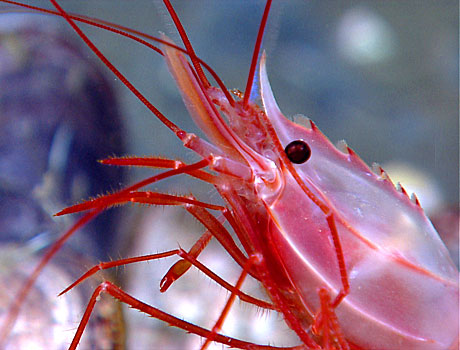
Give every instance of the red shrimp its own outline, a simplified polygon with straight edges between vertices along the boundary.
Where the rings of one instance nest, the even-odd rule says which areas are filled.
[[[136,309],[205,338],[204,348],[212,341],[243,349],[273,349],[277,348],[243,341],[220,334],[220,329],[236,296],[263,309],[276,309],[299,338],[299,348],[316,349],[453,349],[458,343],[458,272],[441,240],[425,215],[416,196],[410,198],[402,187],[395,187],[382,169],[376,166],[373,171],[343,142],[338,149],[307,118],[297,118],[299,125],[285,118],[275,102],[266,71],[267,59],[263,54],[257,68],[257,59],[271,1],[265,10],[245,92],[232,91],[231,95],[223,85],[212,87],[203,72],[204,62],[197,57],[171,7],[169,11],[182,35],[186,48],[184,54],[164,36],[162,51],[191,116],[210,142],[185,131],[167,119],[152,105],[148,106],[166,126],[174,132],[185,146],[200,155],[201,160],[192,164],[168,163],[156,158],[113,158],[103,162],[112,165],[134,165],[173,168],[157,178],[151,178],[117,192],[64,209],[59,215],[89,210],[81,220],[89,220],[107,207],[132,202],[136,203],[183,206],[209,230],[190,252],[175,250],[152,256],[124,259],[93,268],[66,291],[100,269],[179,254],[183,258],[170,269],[161,284],[164,290],[193,265],[232,292],[229,301],[212,329],[207,330],[183,321],[141,302],[106,280],[95,291],[70,348],[76,348],[99,295],[107,293]],[[140,189],[146,184],[181,173],[191,175],[213,185],[225,202],[227,207],[202,202],[193,197],[166,195]],[[242,268],[240,277],[234,286],[226,284],[199,263],[201,250],[205,248],[212,235]],[[240,290],[247,273],[259,281],[271,299],[270,303],[249,297]],[[254,74],[259,76],[262,106],[257,106],[251,96]],[[75,22],[55,3],[58,12],[75,28]],[[225,219],[236,236],[232,236],[221,223]],[[221,214],[217,218],[210,214],[211,209]]]

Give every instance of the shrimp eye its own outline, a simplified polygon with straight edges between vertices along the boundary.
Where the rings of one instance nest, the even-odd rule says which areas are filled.
[[[311,150],[307,143],[301,140],[295,140],[288,144],[285,149],[285,152],[287,156],[291,162],[297,164],[301,164],[305,162],[310,158],[311,154]]]

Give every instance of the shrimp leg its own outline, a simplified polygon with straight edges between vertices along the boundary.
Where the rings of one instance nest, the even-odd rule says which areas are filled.
[[[185,274],[191,266],[190,262],[188,262],[183,259],[174,264],[168,271],[163,278],[160,285],[161,291],[164,292],[169,288],[171,284]],[[232,213],[226,208],[222,206],[222,214],[217,219],[222,225],[225,219],[227,220],[242,243],[247,252],[250,251],[239,226]],[[192,247],[188,253],[195,258],[197,258],[208,244],[213,235],[212,231],[208,229],[197,241]],[[254,272],[250,272],[253,277],[257,278]],[[191,208],[185,208],[194,215],[190,209]]]
[[[124,266],[140,262],[156,260],[176,255],[181,257],[197,268],[203,273],[227,290],[239,297],[243,301],[247,302],[254,305],[268,309],[274,309],[273,305],[265,301],[253,297],[241,291],[224,280],[198,261],[192,256],[180,248],[160,253],[140,256],[105,262],[101,262],[91,268],[69,286],[59,293],[60,296],[68,292],[84,281],[98,272],[98,271],[110,269],[115,267]]]
[[[212,332],[208,338],[207,336],[205,343],[202,345],[201,350],[206,350],[208,346],[215,338],[215,337],[222,328],[226,317],[228,314],[234,302],[237,295],[233,289],[231,294],[228,300],[227,300],[226,304],[219,317],[212,329]],[[261,261],[261,256],[254,253],[247,261],[239,277],[235,286],[235,290],[239,292],[248,273],[249,268],[254,265]]]
[[[328,292],[325,288],[321,288],[318,293],[320,298],[321,306],[321,311],[316,315],[315,320],[312,326],[312,333],[323,336],[322,342],[325,349],[334,349],[334,344],[336,344],[340,350],[349,350],[350,346],[345,339],[339,325],[337,317],[335,314],[333,306]]]
[[[126,166],[157,168],[177,169],[181,167],[187,166],[187,164],[179,160],[169,159],[158,157],[113,157],[105,159],[99,161],[100,163],[105,165]],[[217,184],[218,182],[216,176],[199,169],[197,170],[190,170],[186,172],[186,174],[212,184]]]
[[[135,309],[145,313],[152,317],[156,318],[176,327],[180,328],[186,331],[200,336],[206,338],[210,337],[213,333],[211,331],[175,317],[156,308],[144,303],[130,295],[109,281],[104,281],[96,288],[90,300],[71,344],[68,350],[76,350],[84,331],[96,302],[102,293],[108,293],[113,297]],[[213,341],[235,348],[247,350],[298,350],[305,349],[304,345],[292,347],[277,347],[260,345],[244,341],[219,334],[213,335]]]
[[[190,165],[186,165],[151,177],[134,184],[127,188],[106,196],[101,197],[88,202],[82,203],[65,209],[55,215],[62,215],[75,212],[90,210],[84,215],[52,245],[36,267],[17,295],[6,315],[5,320],[0,329],[0,345],[4,344],[14,325],[23,304],[26,298],[41,272],[69,238],[78,230],[87,224],[104,211],[104,209],[115,203],[114,200],[119,196],[136,190],[142,187],[166,178],[191,171],[195,171],[207,166],[207,159]]]

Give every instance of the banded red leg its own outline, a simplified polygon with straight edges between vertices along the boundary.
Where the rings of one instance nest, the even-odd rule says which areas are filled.
[[[111,157],[100,161],[101,164],[109,165],[122,166],[146,167],[155,168],[161,168],[178,169],[188,165],[183,162],[178,160],[168,159],[157,157]],[[186,174],[212,184],[216,184],[218,182],[216,176],[199,169],[195,170],[189,168]]]
[[[203,273],[227,290],[239,297],[241,300],[266,309],[274,309],[273,305],[267,302],[248,295],[224,280],[210,270],[205,266],[199,262],[192,256],[182,249],[175,249],[165,252],[135,257],[106,262],[102,262],[91,268],[73,283],[61,292],[59,295],[60,296],[68,292],[84,281],[98,272],[98,271],[110,269],[115,267],[124,266],[135,263],[143,262],[160,259],[176,255],[181,257],[197,268]]]
[[[169,288],[171,284],[185,274],[191,266],[189,262],[182,260],[180,260],[171,267],[161,281],[161,292],[165,291]],[[213,226],[218,227],[218,232],[226,232],[225,227],[222,231],[223,226],[222,225],[225,219],[227,220],[233,229],[246,251],[247,252],[251,251],[251,250],[246,242],[237,222],[230,211],[226,207],[221,207],[222,215],[217,218],[220,224],[214,222]],[[189,252],[189,254],[195,258],[202,252],[216,231],[215,227],[213,232],[210,227],[208,229],[193,246]],[[199,213],[190,207],[186,208],[186,210],[196,217],[201,215],[208,217],[208,215],[204,213]],[[226,236],[231,239],[229,232]]]
[[[177,168],[185,165],[183,162],[175,160],[157,158],[153,157],[123,157],[121,158],[111,158],[100,161],[102,164],[122,166],[136,166],[160,168]],[[163,293],[170,287],[172,283],[178,279],[188,271],[192,264],[188,261],[184,259],[181,259],[172,266],[160,282],[160,289]],[[210,241],[212,237],[211,231],[207,230],[197,241],[190,250],[189,254],[196,258],[200,254]],[[200,170],[188,172],[189,175],[211,183],[217,184],[217,181],[214,176]],[[226,218],[231,217],[230,222],[234,222],[233,218],[226,208],[222,208],[223,214],[218,219],[222,224]]]
[[[185,205],[187,210],[208,228],[208,233],[215,236],[236,262],[244,267],[246,259],[234,242],[230,234],[224,227],[215,217],[208,213],[206,209],[220,210],[226,218],[228,218],[235,230],[238,231],[230,212],[224,207],[200,202],[192,198],[182,197],[153,192],[128,191],[128,190],[138,188],[141,183],[145,186],[145,180],[117,193],[79,204],[66,209],[58,214],[60,215],[97,208],[106,207],[128,203],[128,202],[135,203],[164,205]],[[99,269],[104,268],[108,268],[134,262],[155,259],[152,255],[147,257],[133,258],[110,263],[104,263]],[[173,281],[185,273],[188,268],[182,268],[180,260],[178,265],[174,265],[171,271],[172,277],[168,273],[166,278],[171,277]],[[194,258],[200,253],[199,249],[189,254],[183,253],[181,254],[188,264],[194,264]],[[95,272],[98,268],[93,268],[75,283],[63,292],[71,288]],[[273,308],[271,305],[263,302],[255,302],[256,305],[267,308]],[[182,167],[183,172],[185,168],[194,169],[202,161],[192,165]],[[204,244],[199,240],[199,245]],[[179,271],[174,268],[178,266]],[[231,290],[228,286],[227,282],[227,288]],[[162,281],[162,284],[167,282]]]
[[[334,310],[334,306],[328,292],[325,288],[321,288],[318,292],[320,299],[321,306],[320,311],[316,316],[312,329],[313,333],[321,337],[322,337],[322,347],[326,350],[349,350],[350,348],[342,333],[336,316]]]
[[[89,210],[91,210],[82,217],[66,232],[53,244],[41,259],[39,263],[21,289],[8,311],[3,324],[0,330],[0,345],[4,344],[13,327],[18,315],[25,300],[35,282],[42,270],[46,267],[48,263],[73,234],[92,220],[108,207],[116,202],[118,196],[123,196],[130,192],[142,187],[172,176],[185,173],[189,171],[195,171],[207,166],[208,162],[205,160],[189,165],[187,165],[150,177],[116,193],[101,197],[97,199],[67,208],[55,215],[62,215],[75,212]]]
[[[182,276],[189,270],[191,266],[191,262],[185,259],[181,259],[174,264],[167,272],[162,279],[160,283],[160,292],[166,292],[172,284]],[[202,235],[195,243],[189,251],[188,254],[195,258],[201,253],[208,244],[212,238],[212,234],[208,229]],[[222,220],[223,216],[217,218]]]
[[[188,322],[180,319],[142,302],[136,299],[115,285],[110,282],[106,281],[98,286],[94,292],[89,302],[76,333],[69,350],[74,350],[76,349],[96,303],[101,293],[108,293],[113,297],[135,309],[145,313],[152,317],[159,319],[171,325],[182,329],[190,333],[206,338],[210,337],[213,332]],[[260,345],[225,336],[220,334],[215,334],[213,341],[235,348],[251,350],[298,350],[305,349],[304,345],[292,347],[279,347]]]
[[[56,214],[61,215],[99,208],[107,208],[111,206],[129,203],[164,205],[171,205],[173,206],[186,205],[186,209],[193,215],[207,228],[211,231],[225,249],[240,266],[244,266],[246,258],[236,245],[228,232],[218,220],[214,216],[207,212],[205,208],[216,210],[223,210],[223,207],[198,201],[192,198],[177,196],[154,192],[141,192],[135,191],[131,192],[124,190],[121,192],[105,196],[79,204],[70,207]]]
[[[238,279],[234,289],[233,288],[229,298],[227,302],[218,319],[212,328],[212,332],[208,338],[207,336],[205,343],[202,345],[201,350],[206,350],[209,344],[214,341],[215,337],[221,330],[225,320],[234,302],[237,295],[241,288],[251,266],[261,261],[261,257],[257,255],[252,255],[247,261]]]

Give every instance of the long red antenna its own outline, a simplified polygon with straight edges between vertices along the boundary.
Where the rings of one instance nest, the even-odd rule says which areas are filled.
[[[272,2],[272,0],[267,0],[267,1],[259,29],[254,49],[246,86],[244,95],[243,105],[245,109],[247,107],[252,87],[259,54],[263,36],[264,34],[269,13]]]
[[[115,67],[89,39],[55,0],[50,0],[53,5],[62,16],[71,26],[77,33],[86,44],[98,57],[132,92],[151,112],[155,114],[160,121],[164,124],[178,136],[180,137],[185,132],[168,119],[151,103],[147,99],[139,90],[135,88],[121,72]]]
[[[205,88],[207,88],[211,85],[207,79],[201,67],[200,63],[196,54],[192,46],[184,28],[169,0],[163,0],[164,3],[179,33],[189,55],[193,65],[197,73]]]
[[[157,47],[140,38],[145,38],[174,48],[190,56],[189,52],[187,50],[172,43],[146,33],[107,21],[91,17],[69,13],[67,13],[72,20],[80,22],[106,30],[138,42],[143,45],[163,55],[163,52]],[[204,61],[198,57],[195,56],[200,65],[204,67],[208,71],[219,86],[226,97],[231,106],[234,106],[235,102],[222,80],[212,68]],[[25,4],[10,0],[0,0],[2,2],[53,15],[61,16],[63,15],[59,12]]]

